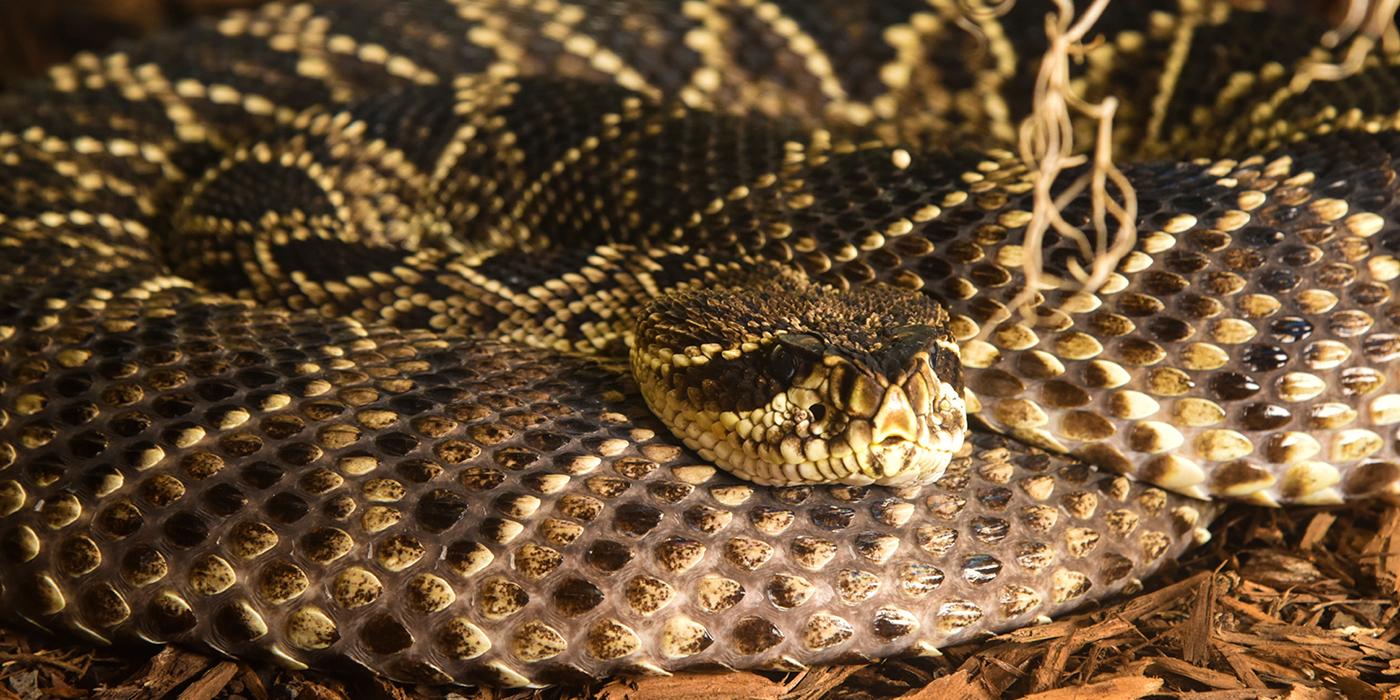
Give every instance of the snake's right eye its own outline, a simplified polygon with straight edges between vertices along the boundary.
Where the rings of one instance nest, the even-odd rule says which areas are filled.
[[[801,366],[806,363],[793,352],[779,344],[774,346],[769,355],[768,372],[771,377],[781,384],[785,384],[791,381],[796,375]]]
[[[778,382],[785,384],[791,381],[799,372],[804,370],[821,357],[824,345],[820,339],[813,335],[802,333],[789,333],[779,337],[769,353],[768,374]]]

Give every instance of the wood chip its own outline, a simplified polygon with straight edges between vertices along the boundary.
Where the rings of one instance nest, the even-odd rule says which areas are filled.
[[[840,666],[814,667],[798,674],[786,683],[784,700],[814,700],[826,696],[828,692],[839,686],[848,678],[863,669],[859,664]]]
[[[1060,688],[1026,696],[1025,700],[1131,700],[1155,693],[1163,687],[1163,679],[1140,676],[1115,678],[1082,686]]]
[[[1182,639],[1182,657],[1184,661],[1194,664],[1203,664],[1209,661],[1216,599],[1215,577],[1211,576],[1201,581],[1198,587],[1189,618],[1180,628]]]
[[[954,673],[935,680],[919,690],[900,696],[904,700],[946,700],[950,698],[965,698],[969,700],[989,699],[996,697],[989,692],[986,687],[976,680],[975,674],[969,669],[961,669]]]
[[[205,672],[203,676],[189,686],[178,696],[178,700],[212,700],[215,696],[219,695],[238,672],[238,664],[226,660]]]
[[[1337,517],[1331,513],[1326,511],[1315,514],[1309,522],[1297,547],[1301,550],[1310,550],[1317,546],[1323,539],[1332,525],[1337,521]]]
[[[744,698],[759,700],[782,698],[786,692],[783,685],[755,673],[736,672],[724,674],[679,674],[669,677],[651,677],[612,681],[601,688],[597,696],[599,700],[714,700],[718,696]]]
[[[1233,675],[1196,666],[1181,659],[1165,657],[1156,657],[1151,660],[1153,667],[1188,678],[1207,686],[1220,689],[1242,689],[1246,686]]]
[[[136,700],[140,698],[161,698],[216,662],[208,657],[173,647],[167,647],[156,655],[142,668],[120,685],[109,689],[97,695],[98,700]]]

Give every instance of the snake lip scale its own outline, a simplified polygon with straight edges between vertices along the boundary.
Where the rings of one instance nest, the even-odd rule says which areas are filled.
[[[104,644],[140,638],[301,667],[358,665],[395,680],[517,687],[697,668],[785,668],[923,652],[1034,623],[1127,590],[1201,540],[1225,499],[1267,506],[1337,503],[1400,493],[1400,253],[1398,56],[1378,47],[1356,74],[1333,82],[1307,79],[1317,28],[1216,3],[1111,2],[1075,83],[1088,97],[1121,97],[1113,139],[1138,203],[1138,242],[1094,294],[1072,285],[1079,242],[1051,234],[1029,317],[1016,312],[1033,175],[1010,149],[1045,39],[1035,3],[962,18],[959,3],[706,0],[677,3],[532,0],[329,1],[271,5],[72,62],[0,96],[0,595],[14,617]],[[1062,207],[1069,226],[1093,227],[1094,203],[1084,195]]]

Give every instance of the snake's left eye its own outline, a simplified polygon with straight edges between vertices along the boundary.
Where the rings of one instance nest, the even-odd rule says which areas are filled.
[[[889,331],[891,349],[902,349],[909,352],[930,347],[942,333],[936,327],[924,324],[910,324],[895,328]]]
[[[907,367],[914,356],[920,352],[931,350],[941,333],[936,327],[922,324],[912,324],[888,330],[888,342],[883,350],[878,353],[878,361],[882,370],[889,376],[895,376]]]

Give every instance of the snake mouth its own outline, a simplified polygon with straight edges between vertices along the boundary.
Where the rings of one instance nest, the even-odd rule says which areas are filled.
[[[925,384],[934,378],[931,373],[923,372],[907,380],[904,385],[892,384],[886,389],[873,416],[867,420],[856,418],[847,426],[844,437],[859,468],[859,474],[851,474],[842,480],[848,483],[860,483],[867,479],[876,484],[891,486],[929,482],[940,477],[956,453],[961,449],[966,428],[966,419],[961,398],[957,396],[955,387],[940,382],[937,391],[926,392],[905,388],[912,384]],[[910,394],[925,397],[921,400],[911,400]]]
[[[923,443],[901,438],[874,445],[867,452],[855,452],[856,455],[866,455],[865,459],[858,459],[862,475],[872,479],[871,483],[888,486],[923,483],[941,477],[956,451],[953,447],[961,445],[960,439],[949,440],[947,445],[940,445],[927,441]]]

